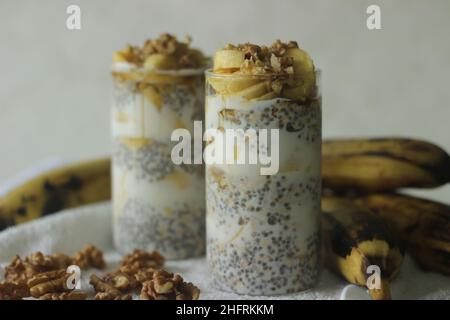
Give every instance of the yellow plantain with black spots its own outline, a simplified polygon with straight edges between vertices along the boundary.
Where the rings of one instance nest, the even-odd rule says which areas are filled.
[[[378,216],[404,239],[408,251],[423,269],[440,272],[444,274],[450,275],[450,206],[445,204],[416,197],[399,194],[370,194],[356,197],[352,199],[355,203],[362,205],[368,208]]]
[[[389,283],[398,273],[404,258],[404,247],[402,241],[396,238],[393,232],[376,216],[366,209],[359,206],[347,199],[335,197],[322,197],[322,222],[323,256],[326,267],[340,275],[350,283],[362,286],[367,286],[367,281],[371,274],[368,270],[368,266],[375,265],[380,268],[381,285],[379,289],[369,288],[369,293],[373,300],[390,299]]]
[[[450,155],[434,144],[419,140],[398,138],[381,138],[379,139],[346,139],[324,140],[322,150],[322,171],[324,187],[337,191],[353,189],[351,190],[376,192],[393,190],[406,187],[429,188],[440,186],[450,181]]]
[[[103,158],[97,160],[89,161],[61,167],[44,173],[26,182],[10,191],[4,196],[0,198],[0,230],[16,224],[24,222],[52,213],[65,209],[107,200],[111,197],[110,158]]]

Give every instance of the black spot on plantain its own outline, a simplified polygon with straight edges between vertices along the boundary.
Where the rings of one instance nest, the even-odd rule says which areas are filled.
[[[24,206],[22,206],[18,208],[17,209],[16,211],[17,215],[22,216],[26,216],[27,214],[27,208]]]
[[[420,227],[420,224],[418,220],[416,223],[410,225],[404,229],[405,233],[408,235],[410,235]]]
[[[331,234],[329,235],[331,243],[331,248],[333,252],[339,256],[344,258],[351,253],[352,248],[356,246],[357,242],[355,239],[351,238],[348,233],[346,229],[342,226],[338,220],[332,216],[332,214],[322,211],[322,219],[325,219],[332,226],[331,230]]]
[[[450,253],[446,251],[442,250],[433,250],[435,251],[437,256],[438,256],[438,260],[439,260],[441,264],[447,268],[449,268],[450,264]]]
[[[66,192],[62,191],[55,191],[57,192],[53,192],[47,196],[42,209],[42,215],[46,215],[54,213],[61,210],[65,208],[65,204],[66,202],[67,196]]]
[[[349,230],[340,223],[337,219],[333,217],[332,213],[323,212],[322,217],[327,220],[328,223],[333,226],[330,237],[332,249],[334,253],[344,258],[351,253],[351,250],[361,242],[377,239],[383,240],[387,242],[390,248],[398,248],[401,253],[403,254],[405,250],[404,244],[387,226],[377,219],[366,214],[361,215],[361,219],[354,219],[355,226]]]
[[[435,219],[428,221],[430,222],[425,222],[424,226],[424,230],[428,230],[429,234],[426,236],[444,242],[450,242],[450,211],[448,207],[446,211],[438,212],[435,215]]]
[[[379,267],[381,272],[380,276],[384,278],[389,279],[393,273],[397,270],[399,262],[392,258],[388,256],[378,256],[370,255],[366,256],[366,260],[367,259],[366,263],[362,264],[362,273],[366,275],[366,279],[374,273],[371,274],[367,273],[367,267],[370,265],[375,265]]]
[[[71,176],[71,177],[67,183],[66,183],[64,187],[72,191],[79,191],[82,187],[83,185],[82,180],[74,176]]]
[[[9,227],[14,225],[15,224],[13,219],[10,219],[12,218],[2,216],[3,214],[3,213],[0,208],[0,231],[5,229]]]
[[[439,272],[446,275],[450,275],[450,253],[446,251],[437,249],[423,248],[415,246],[412,246],[411,251],[413,257],[418,264],[422,270],[429,271],[434,271]]]
[[[65,183],[61,184],[55,184],[49,181],[48,180],[44,182],[43,188],[46,195],[46,202],[45,200],[41,211],[42,215],[47,215],[65,209],[68,196],[69,193],[79,191],[83,185],[82,180],[72,175]]]

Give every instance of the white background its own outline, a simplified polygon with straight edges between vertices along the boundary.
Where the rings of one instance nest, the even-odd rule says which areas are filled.
[[[209,54],[229,42],[236,43],[249,41],[270,44],[274,39],[295,40],[310,53],[323,72],[324,137],[400,135],[426,139],[434,142],[450,151],[449,121],[450,117],[450,61],[450,1],[424,0],[367,1],[359,0],[320,1],[208,0],[125,1],[99,0],[72,1],[58,0],[0,0],[0,149],[0,183],[23,169],[49,156],[61,156],[76,159],[108,154],[110,147],[109,112],[111,85],[109,69],[112,51],[123,47],[125,43],[141,44],[145,38],[167,31],[183,36],[189,33],[194,38],[193,45],[202,48]],[[78,4],[82,11],[82,30],[70,31],[65,28],[66,9],[69,4]],[[366,28],[366,7],[371,4],[379,4],[382,10],[382,30],[370,31]],[[446,200],[450,197],[450,186],[425,192],[429,197]]]

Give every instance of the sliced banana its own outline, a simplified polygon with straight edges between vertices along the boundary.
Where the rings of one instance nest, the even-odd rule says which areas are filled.
[[[157,91],[155,87],[151,85],[146,85],[145,87],[141,88],[141,91],[144,96],[150,101],[153,106],[159,110],[161,110],[162,106],[163,106],[163,102],[161,94]]]
[[[246,77],[236,77],[233,76],[229,77],[213,77],[208,80],[209,82],[216,92],[223,95],[232,95],[254,85],[258,84],[261,81],[257,79],[250,79]]]
[[[244,52],[237,50],[223,49],[225,50],[220,50],[215,53],[214,60],[214,64],[213,68],[215,72],[220,72],[224,70],[231,71],[240,69],[242,63],[244,62],[245,56]]]
[[[308,96],[308,92],[305,86],[304,85],[300,85],[298,86],[292,87],[288,87],[284,88],[283,92],[283,96],[289,99],[296,100],[303,100]]]
[[[272,91],[269,92],[263,95],[253,99],[254,100],[259,100],[257,101],[264,100],[270,100],[275,98],[279,95],[276,92]]]
[[[178,75],[159,74],[155,72],[146,72],[142,81],[151,83],[156,84],[175,84],[184,83],[187,81],[186,77],[185,77]]]
[[[310,96],[314,93],[315,87],[315,70],[313,62],[308,53],[303,50],[299,48],[291,48],[286,51],[285,56],[293,58],[293,62],[294,74],[296,78],[295,85],[291,87],[284,90],[283,93],[287,98],[293,99],[297,99],[302,100]]]
[[[270,82],[268,81],[264,81],[236,93],[237,95],[241,96],[246,99],[250,100],[251,99],[255,99],[259,97],[263,96],[268,93],[271,89]]]
[[[166,70],[171,69],[175,69],[177,66],[177,62],[174,56],[162,54],[152,54],[145,59],[144,66],[145,68],[154,69]]]

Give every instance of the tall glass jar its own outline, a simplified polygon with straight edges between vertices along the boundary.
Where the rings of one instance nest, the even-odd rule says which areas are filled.
[[[275,174],[261,175],[263,164],[206,164],[207,238],[207,257],[214,284],[222,290],[251,295],[270,295],[294,292],[310,288],[315,284],[318,274],[320,201],[321,193],[321,96],[318,86],[320,73],[316,71],[316,86],[313,96],[300,100],[290,99],[269,90],[275,86],[275,82],[292,81],[301,83],[301,78],[285,80],[273,75],[246,75],[220,74],[206,71],[206,129],[216,129],[225,133],[228,129],[255,129],[259,140],[258,155],[264,156],[261,129],[278,129],[279,137],[278,147],[272,143],[270,153],[279,153],[279,167]],[[242,152],[249,152],[253,147],[246,145],[246,150],[235,146],[234,157]]]
[[[112,170],[113,231],[115,247],[123,253],[134,249],[157,250],[168,259],[179,259],[203,255],[205,248],[205,194],[198,191],[204,189],[204,165],[175,165],[171,159],[171,134],[174,129],[185,128],[192,132],[194,120],[204,120],[204,83],[203,70],[179,71],[147,71],[140,69],[113,69],[113,82],[112,133],[113,137]]]

